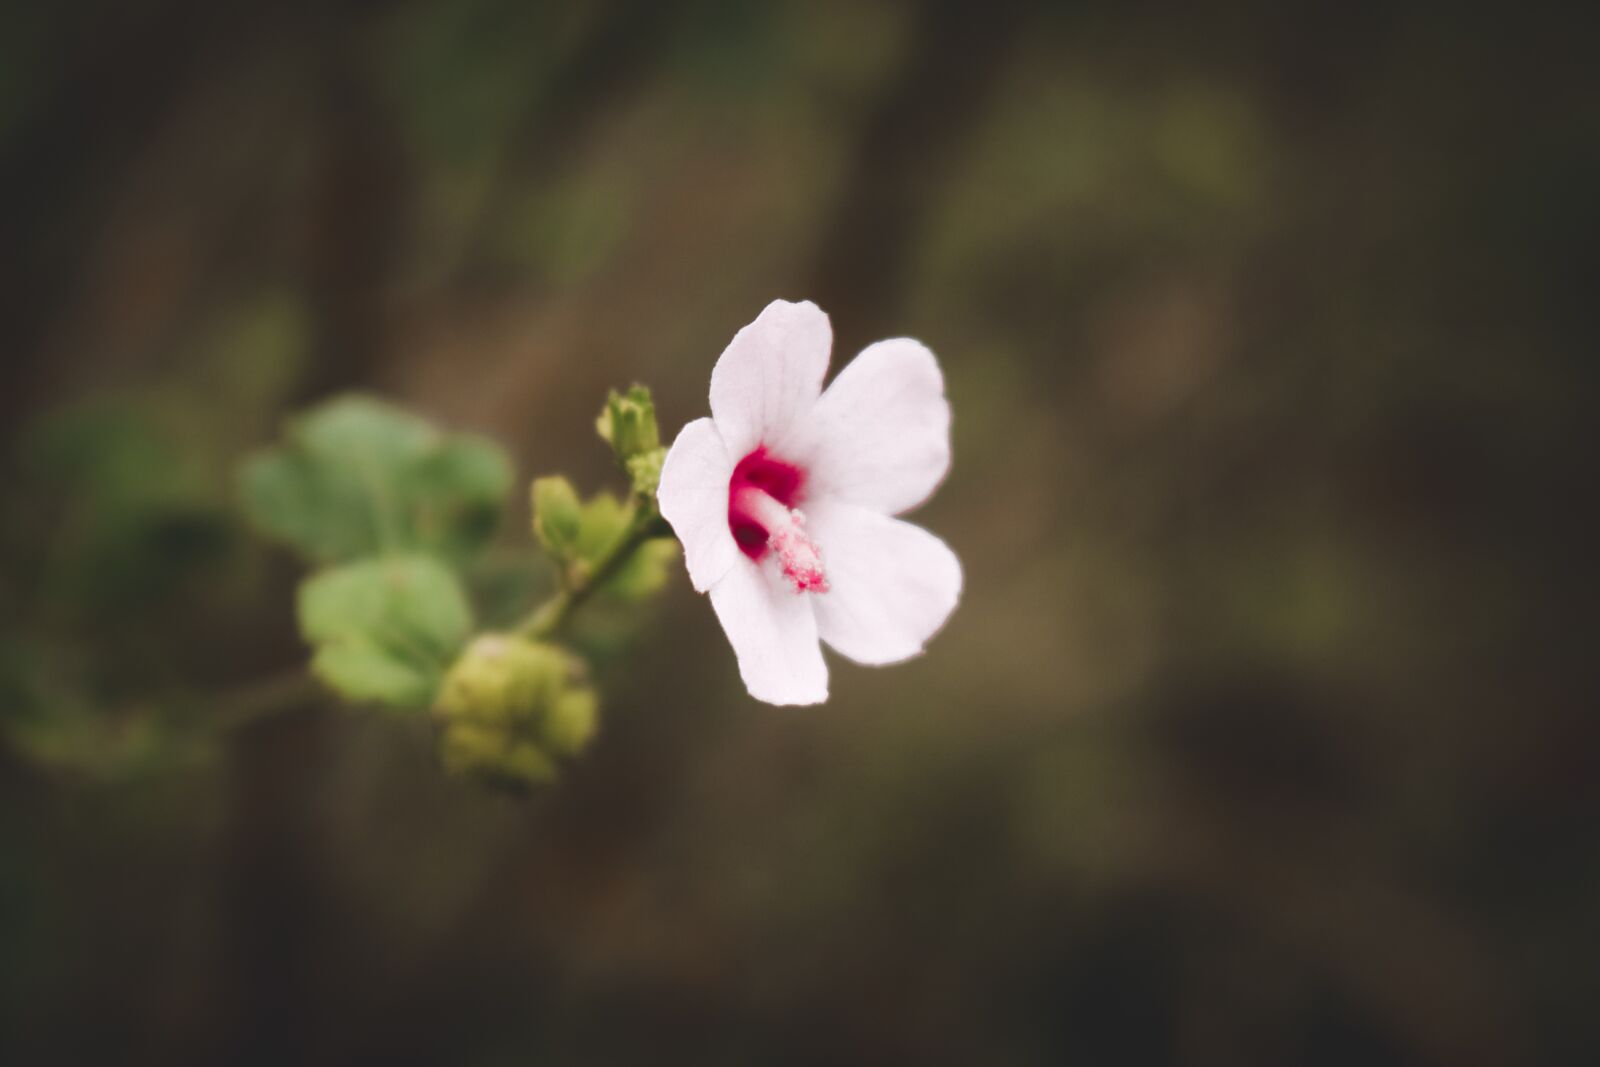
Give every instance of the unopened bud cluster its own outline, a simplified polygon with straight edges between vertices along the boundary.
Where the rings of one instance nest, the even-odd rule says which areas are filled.
[[[447,673],[434,710],[441,727],[440,755],[447,769],[506,785],[527,786],[552,781],[559,772],[560,761],[581,752],[595,733],[598,708],[595,691],[584,682],[582,662],[558,647],[511,635],[491,634],[476,638]]]

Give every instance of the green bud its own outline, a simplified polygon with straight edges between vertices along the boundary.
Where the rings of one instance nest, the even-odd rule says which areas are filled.
[[[551,476],[537,479],[532,483],[533,531],[537,540],[553,556],[563,559],[570,555],[579,536],[582,510],[576,491],[564,477]]]
[[[652,397],[649,388],[635,383],[624,395],[611,390],[606,405],[597,420],[596,427],[601,437],[611,445],[619,460],[625,464],[635,456],[660,448],[659,431]]]
[[[543,739],[550,750],[562,755],[574,755],[580,753],[592,738],[598,725],[598,698],[592,689],[572,689],[564,693],[551,704],[545,717]]]
[[[502,733],[467,723],[460,723],[445,727],[440,737],[441,762],[450,773],[475,777],[512,787],[544,784],[555,781],[559,770],[552,759],[533,745],[526,743],[507,743]]]
[[[581,753],[594,734],[598,719],[598,704],[594,691],[584,683],[582,662],[560,648],[511,635],[490,634],[476,638],[447,673],[434,712],[440,725],[440,753],[445,769],[503,785],[523,787],[549,782],[558,776],[558,760]]]
[[[523,742],[511,745],[488,775],[489,780],[515,788],[525,785],[539,785],[551,783],[558,777],[558,769],[553,759],[533,743]]]
[[[667,453],[665,448],[658,447],[649,451],[640,453],[627,459],[625,465],[631,480],[633,492],[641,497],[654,498],[659,485],[662,469]]]

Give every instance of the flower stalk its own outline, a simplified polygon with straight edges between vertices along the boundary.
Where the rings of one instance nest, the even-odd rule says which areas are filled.
[[[532,640],[547,640],[559,634],[574,612],[625,565],[648,540],[671,535],[660,516],[653,499],[635,496],[631,505],[632,513],[623,533],[605,553],[592,563],[578,562],[559,568],[560,589],[531,612],[515,629],[515,633]]]

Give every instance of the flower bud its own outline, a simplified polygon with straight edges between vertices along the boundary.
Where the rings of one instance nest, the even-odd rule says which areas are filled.
[[[598,723],[598,700],[593,689],[569,689],[552,702],[545,717],[543,739],[548,749],[562,755],[574,755],[582,751],[594,734]]]
[[[655,410],[650,390],[643,385],[635,384],[624,395],[611,390],[606,406],[597,420],[596,427],[601,437],[611,444],[619,460],[625,464],[634,457],[660,448],[660,439]]]
[[[667,453],[666,448],[658,448],[635,455],[626,460],[625,465],[629,475],[633,492],[641,497],[653,499],[659,487],[661,474]]]
[[[533,529],[536,538],[544,549],[558,559],[568,557],[579,536],[582,510],[579,499],[572,485],[564,477],[552,476],[537,479],[532,483]]]
[[[434,713],[441,727],[440,754],[449,771],[476,776],[501,784],[524,787],[551,781],[558,775],[558,760],[580,753],[594,735],[599,709],[594,691],[583,682],[583,663],[562,649],[511,635],[489,634],[475,639],[450,669],[440,690]]]

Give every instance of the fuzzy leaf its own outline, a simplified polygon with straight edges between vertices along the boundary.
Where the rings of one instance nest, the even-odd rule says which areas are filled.
[[[335,563],[381,553],[424,552],[455,559],[466,558],[488,539],[497,523],[512,482],[511,464],[497,445],[478,437],[442,434],[423,419],[370,397],[350,396],[333,399],[290,423],[284,444],[255,456],[245,466],[241,480],[245,510],[259,530],[290,545],[313,562]]]
[[[353,702],[375,702],[399,709],[418,709],[430,706],[445,672],[469,637],[473,623],[471,610],[454,572],[434,558],[419,555],[366,560],[315,575],[300,585],[299,619],[302,636],[315,647],[312,670],[342,697]]]

